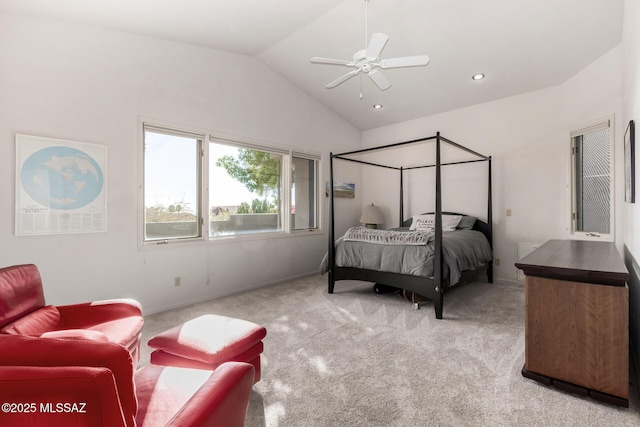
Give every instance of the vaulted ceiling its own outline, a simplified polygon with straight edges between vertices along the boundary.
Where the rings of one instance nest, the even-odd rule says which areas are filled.
[[[28,14],[91,25],[212,48],[256,57],[304,91],[360,129],[365,130],[560,84],[621,42],[623,7],[624,0],[282,0],[1,0],[0,12]],[[431,61],[429,66],[382,70],[392,86],[384,91],[379,90],[366,75],[354,77],[332,90],[324,86],[352,69],[344,66],[311,64],[310,58],[316,56],[350,60],[355,52],[365,48],[373,32],[383,32],[390,37],[380,57],[389,58],[427,54]],[[487,77],[475,82],[472,75],[481,72]],[[379,104],[384,107],[374,111],[373,104]]]

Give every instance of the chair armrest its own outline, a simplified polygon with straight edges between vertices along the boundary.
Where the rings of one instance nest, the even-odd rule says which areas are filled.
[[[141,306],[136,300],[130,299],[115,299],[113,300],[105,300],[69,305],[57,306],[61,319],[61,323],[67,328],[79,328],[91,326],[101,323],[119,318],[138,316],[142,318],[142,310]]]
[[[105,305],[121,304],[128,305],[135,308],[139,311],[138,315],[142,315],[142,306],[137,300],[130,298],[117,298],[119,299],[100,300],[94,301],[90,303],[92,306]]]
[[[138,370],[135,375],[136,391],[139,407],[136,417],[137,425],[151,427],[189,427],[210,426],[243,427],[246,416],[254,375],[254,366],[243,362],[229,362],[229,365],[222,365],[214,371],[152,365],[148,365]]]
[[[126,427],[113,373],[107,368],[69,366],[59,367],[0,366],[0,401],[3,405],[0,411],[0,425],[57,425]]]
[[[39,336],[41,338],[59,338],[66,339],[87,340],[101,342],[109,342],[109,338],[102,332],[88,329],[65,329],[63,330],[49,331],[44,333]]]
[[[228,362],[219,366],[210,377],[172,419],[167,425],[168,427],[201,426],[205,425],[235,427],[244,427],[251,392],[254,381],[254,365],[242,362]]]
[[[125,420],[128,425],[136,425],[134,420],[137,409],[137,403],[133,381],[133,361],[128,350],[120,345],[107,342],[59,338],[39,338],[17,335],[0,335],[0,366],[23,366],[44,367],[67,366],[100,367],[107,368],[111,371],[115,379]]]

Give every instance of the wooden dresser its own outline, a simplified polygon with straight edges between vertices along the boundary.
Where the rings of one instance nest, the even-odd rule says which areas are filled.
[[[522,373],[525,377],[575,393],[585,395],[617,405],[628,407],[629,382],[628,289],[626,283],[630,275],[613,243],[570,240],[550,240],[514,265],[525,272],[525,363]]]

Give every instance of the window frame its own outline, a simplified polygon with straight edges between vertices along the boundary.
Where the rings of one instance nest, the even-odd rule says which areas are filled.
[[[143,245],[162,245],[171,242],[190,242],[202,240],[204,235],[203,218],[203,197],[207,195],[203,187],[203,178],[206,174],[204,160],[205,133],[181,129],[177,127],[159,125],[147,122],[143,122],[141,128],[141,173],[140,196],[141,200],[140,204],[141,211],[139,224],[141,222],[140,239]],[[145,135],[147,131],[165,135],[171,135],[183,138],[191,138],[197,140],[197,152],[196,150],[198,169],[196,173],[197,186],[196,193],[196,235],[184,237],[146,239],[146,185],[145,187],[146,176]]]
[[[569,132],[570,184],[569,195],[570,199],[569,208],[569,225],[570,237],[582,240],[609,241],[614,241],[615,235],[615,165],[614,158],[615,152],[614,135],[615,131],[614,120],[614,115],[585,124],[575,128]],[[609,233],[605,233],[577,230],[578,221],[577,216],[577,205],[576,188],[578,184],[576,181],[576,159],[575,138],[605,128],[609,129],[608,141],[609,153]]]
[[[307,233],[312,232],[315,230],[321,231],[322,227],[321,202],[322,187],[321,182],[321,171],[322,157],[319,155],[315,155],[308,153],[292,151],[290,157],[291,164],[289,170],[290,179],[289,183],[288,192],[290,198],[289,207],[289,212],[288,216],[291,222],[290,229],[292,233]],[[290,210],[294,202],[292,194],[293,184],[295,183],[294,176],[294,158],[303,159],[313,161],[315,166],[314,173],[315,184],[313,197],[315,209],[315,219],[316,227],[309,227],[293,228],[296,226],[291,219],[291,215]]]
[[[288,158],[290,151],[277,148],[224,138],[217,137],[213,135],[208,135],[207,147],[209,151],[207,154],[207,164],[210,165],[210,160],[211,144],[214,143],[241,149],[253,150],[271,154],[282,155],[282,173],[280,186],[281,186],[282,199],[280,202],[279,211],[281,227],[274,231],[260,230],[253,232],[219,235],[211,235],[209,229],[207,232],[209,239],[217,239],[229,237],[236,237],[260,234],[273,234],[286,233],[288,229],[288,225],[285,206],[289,206],[289,199],[287,196],[286,186],[288,182],[286,171],[290,168],[290,161]],[[208,188],[207,195],[211,193],[212,189]],[[207,213],[210,207],[208,202],[207,207]],[[208,227],[210,221],[205,221]],[[207,183],[209,183],[209,177],[207,177]]]
[[[149,247],[164,246],[177,243],[181,244],[203,242],[223,242],[249,240],[261,240],[273,238],[319,234],[323,233],[322,221],[323,215],[323,204],[321,194],[323,155],[315,152],[280,147],[274,144],[250,141],[246,139],[241,140],[206,131],[194,131],[182,126],[160,124],[156,121],[141,119],[139,121],[139,194],[138,212],[139,236],[138,241],[140,247]],[[282,228],[276,231],[261,231],[215,236],[210,235],[209,195],[211,190],[209,186],[209,167],[211,142],[219,143],[237,147],[275,153],[282,155],[282,198],[280,212]],[[196,135],[201,138],[199,186],[198,200],[199,222],[199,236],[186,238],[172,238],[153,240],[145,240],[145,218],[146,210],[145,205],[145,133],[146,129],[155,129],[180,135],[192,137]],[[291,214],[293,173],[293,156],[316,161],[315,186],[316,198],[315,214],[317,218],[317,228],[293,229]]]

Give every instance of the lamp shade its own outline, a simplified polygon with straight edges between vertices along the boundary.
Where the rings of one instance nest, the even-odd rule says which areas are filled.
[[[366,205],[363,210],[362,215],[359,221],[367,226],[373,226],[370,228],[377,228],[377,224],[381,224],[384,222],[382,214],[380,208],[372,204],[370,205]]]

